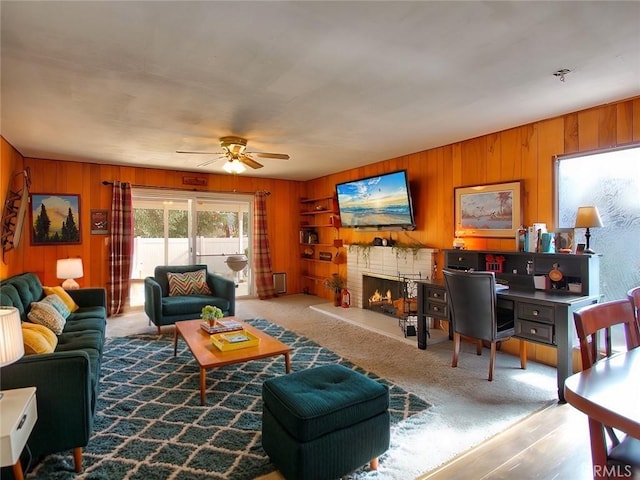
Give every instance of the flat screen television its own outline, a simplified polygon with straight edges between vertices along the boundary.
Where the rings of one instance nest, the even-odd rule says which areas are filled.
[[[409,184],[406,170],[400,170],[384,174],[336,184],[337,201],[342,227],[351,228],[377,230],[415,230],[415,223]]]

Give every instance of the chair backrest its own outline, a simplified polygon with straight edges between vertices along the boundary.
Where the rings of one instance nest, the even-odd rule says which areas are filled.
[[[610,330],[613,326],[620,325],[624,327],[627,350],[640,346],[640,341],[636,327],[636,321],[631,302],[627,299],[623,299],[590,305],[574,312],[574,320],[578,337],[580,342],[580,349],[583,369],[589,368],[600,358],[599,343],[598,338],[601,331],[605,336],[605,344],[604,355],[608,357],[612,354]]]
[[[628,290],[627,295],[629,300],[630,300],[636,320],[636,332],[637,330],[639,341],[640,339],[640,286]]]
[[[169,272],[174,273],[182,273],[195,271],[204,269],[207,272],[207,265],[201,264],[197,264],[193,265],[176,265],[156,266],[154,270],[154,277],[160,286],[162,291],[162,296],[165,297],[169,295],[169,289],[167,273]]]
[[[468,272],[444,269],[443,272],[451,321],[453,322],[453,331],[471,337],[492,342],[498,337],[497,313],[495,281],[495,274],[491,272]]]

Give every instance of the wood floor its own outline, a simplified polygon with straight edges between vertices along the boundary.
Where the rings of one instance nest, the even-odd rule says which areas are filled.
[[[586,416],[567,404],[557,404],[527,418],[477,447],[456,458],[439,468],[419,478],[418,480],[457,480],[510,479],[527,480],[533,479],[548,480],[592,480],[589,435]],[[428,446],[424,453],[428,454]]]

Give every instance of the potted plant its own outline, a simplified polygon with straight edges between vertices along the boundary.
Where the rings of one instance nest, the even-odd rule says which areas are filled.
[[[216,323],[216,320],[223,317],[223,313],[221,309],[215,306],[207,305],[202,308],[201,314],[201,318],[209,323],[209,326],[213,327]]]
[[[324,287],[334,292],[334,306],[341,306],[341,293],[342,289],[346,287],[346,282],[344,278],[335,272],[330,278],[325,279],[324,283]]]

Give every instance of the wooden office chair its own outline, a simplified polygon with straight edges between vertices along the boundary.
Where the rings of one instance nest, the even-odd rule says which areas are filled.
[[[495,274],[491,272],[465,272],[445,269],[443,271],[454,340],[452,367],[457,367],[460,348],[461,336],[469,337],[476,340],[477,354],[481,355],[484,340],[491,344],[488,380],[492,381],[497,346],[497,342],[506,340],[514,335],[514,311],[510,310],[503,312],[497,308]],[[526,368],[526,359],[525,344],[521,340],[520,347],[521,368]]]
[[[640,337],[637,330],[636,320],[632,304],[628,299],[624,299],[591,305],[574,312],[574,320],[578,337],[580,342],[580,350],[583,370],[589,368],[600,359],[611,356],[612,352],[610,328],[621,324],[624,328],[627,351],[640,346]],[[596,476],[596,466],[608,465],[615,466],[633,466],[637,470],[640,466],[640,439],[621,435],[612,428],[589,418],[589,425],[594,477]],[[604,350],[599,346],[599,340],[603,335],[605,343]]]
[[[628,298],[631,302],[636,321],[636,330],[640,341],[640,286],[628,290],[627,294]]]

